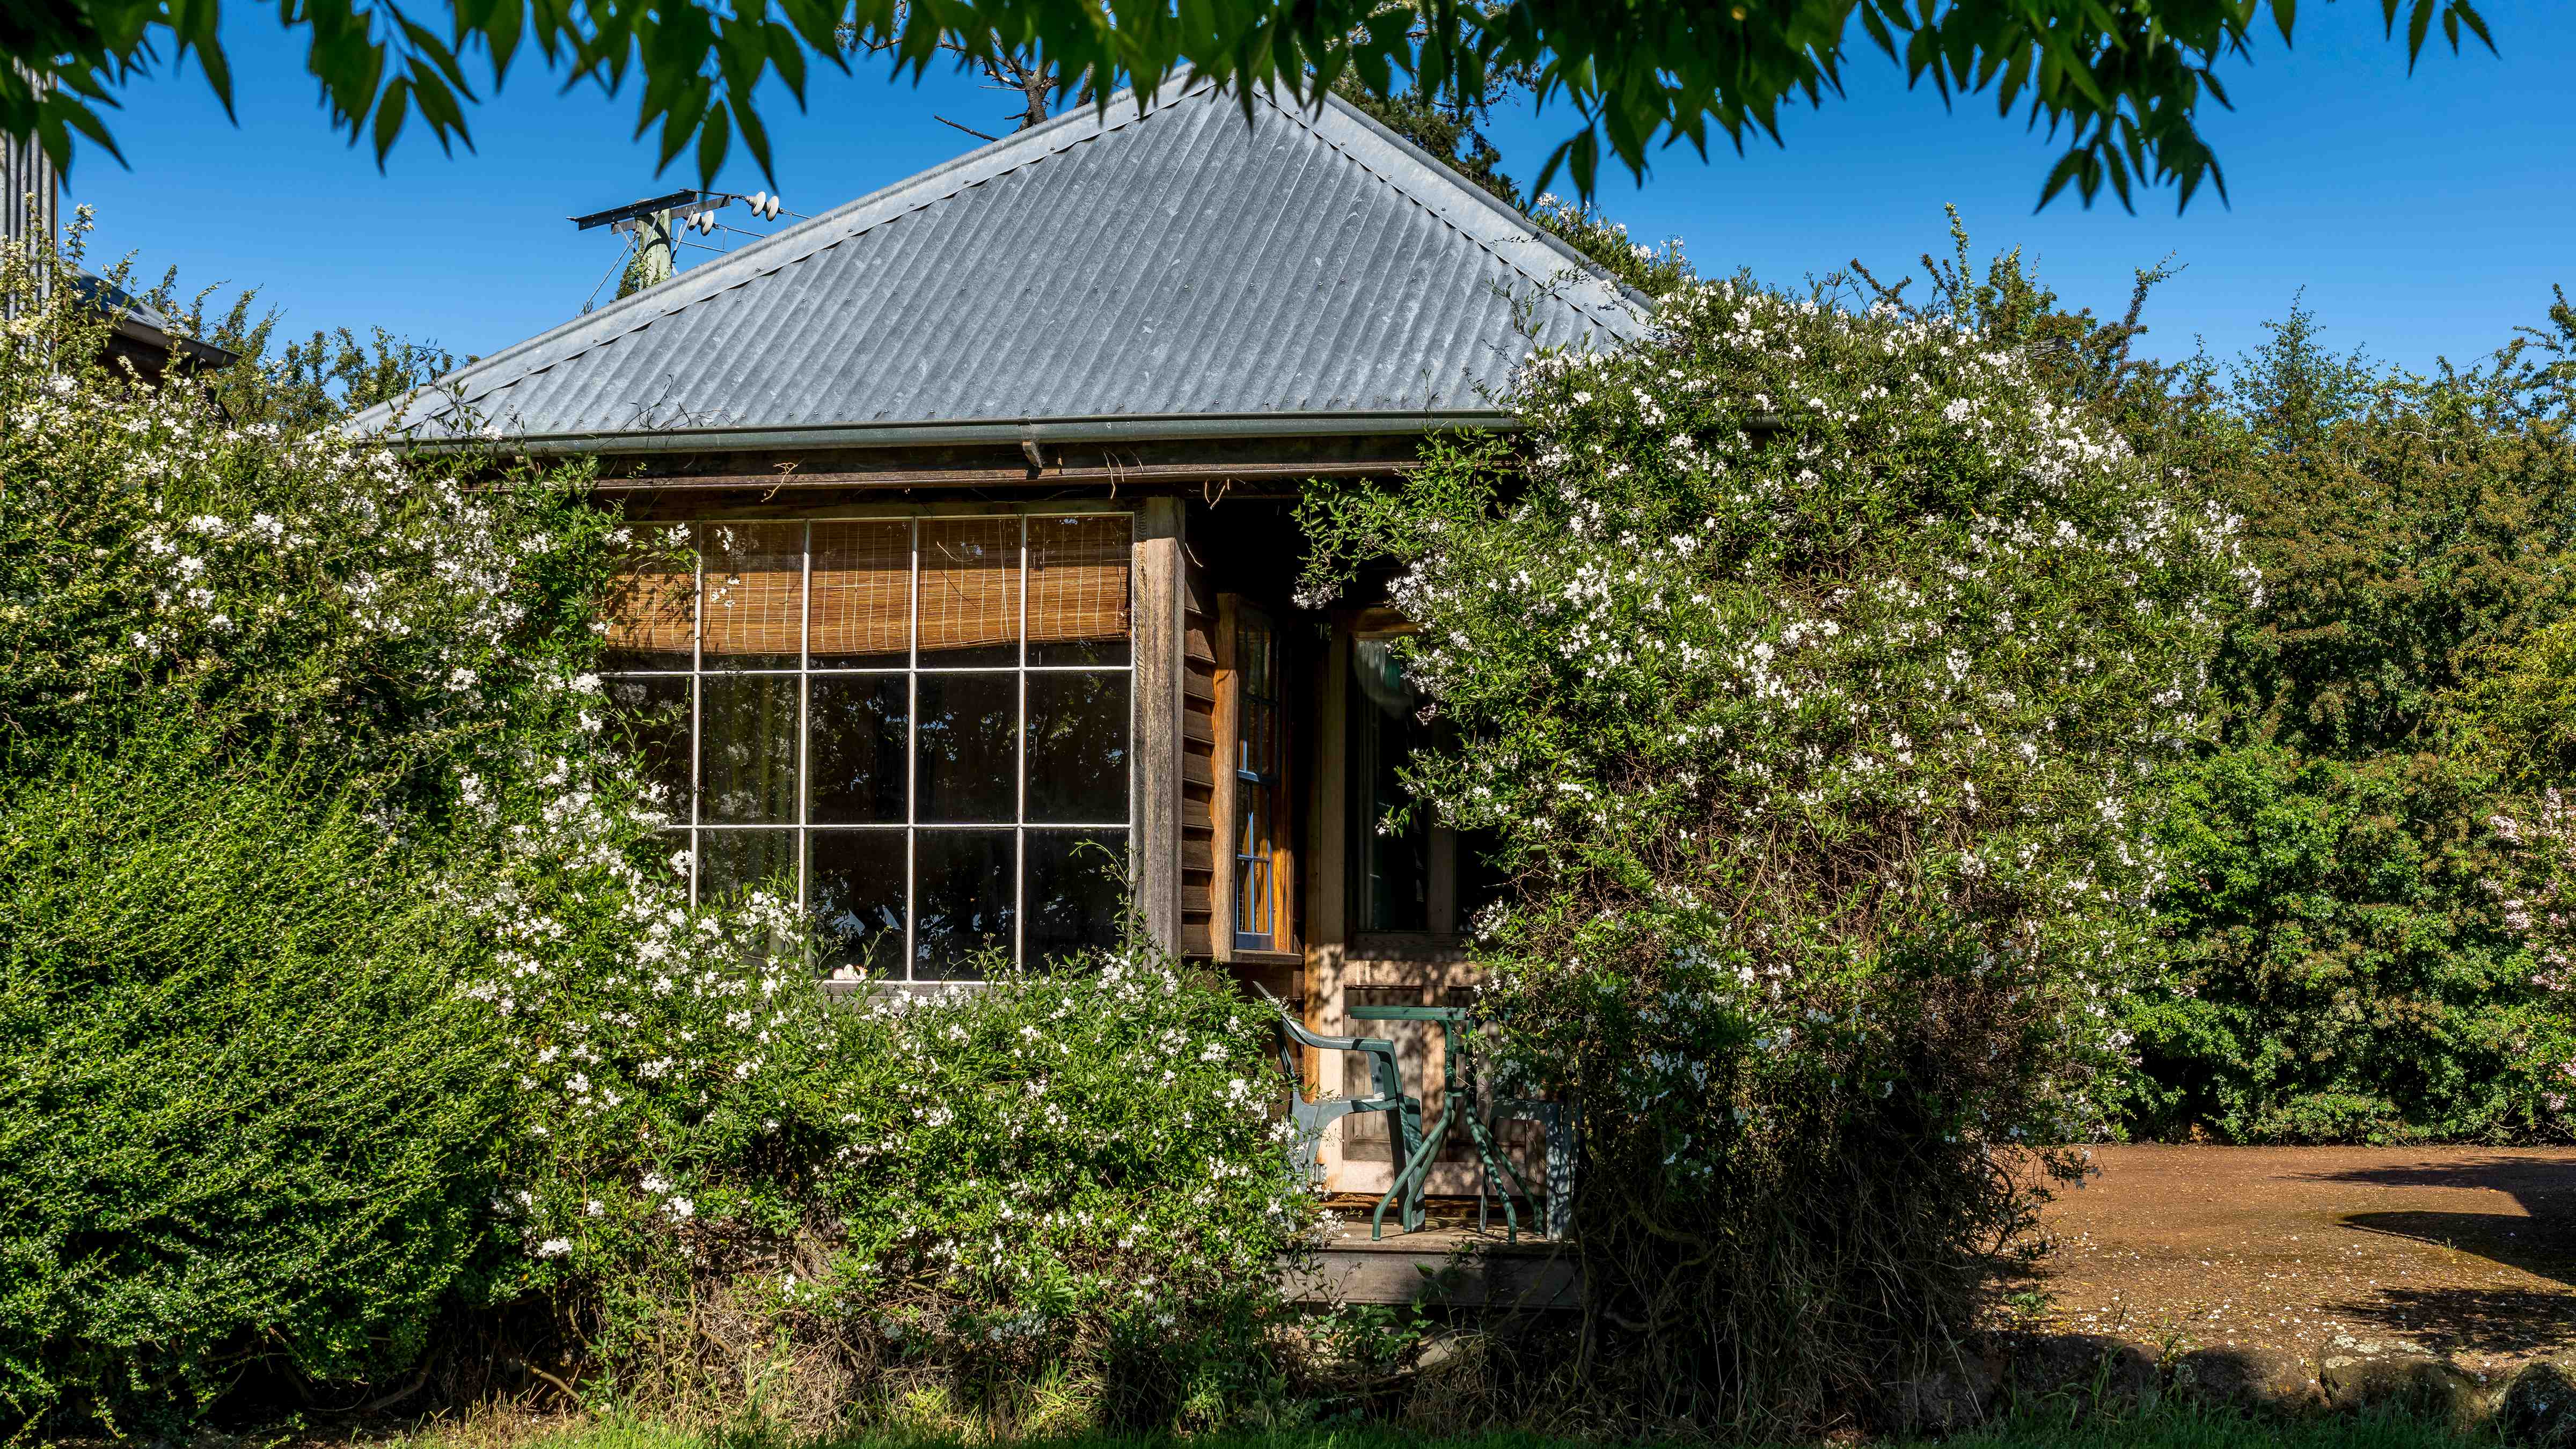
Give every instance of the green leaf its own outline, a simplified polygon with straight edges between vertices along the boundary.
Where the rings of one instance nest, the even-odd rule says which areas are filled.
[[[2083,179],[2080,195],[2089,199],[2096,183],[2088,179],[2090,152],[2079,144],[2069,148],[2051,169],[2045,181],[2035,210],[2043,209],[2067,184]]]
[[[711,187],[721,169],[729,145],[730,133],[727,111],[720,107],[710,107],[705,113],[701,124],[697,149],[697,160],[702,186]],[[764,173],[768,170],[765,143],[761,148]]]
[[[409,96],[409,81],[398,77],[386,86],[375,107],[373,126],[373,141],[376,160],[381,169],[406,120]]]

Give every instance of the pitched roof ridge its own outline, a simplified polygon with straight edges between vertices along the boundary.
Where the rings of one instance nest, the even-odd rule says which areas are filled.
[[[1607,269],[1548,230],[1523,211],[1473,183],[1428,150],[1375,119],[1359,107],[1328,90],[1319,95],[1325,107],[1356,123],[1429,171],[1448,188],[1526,230],[1526,239],[1558,254],[1579,273],[1600,282],[1637,305],[1651,307],[1652,299],[1625,284]],[[1372,166],[1296,111],[1279,105],[1275,97],[1265,92],[1261,99],[1313,133],[1320,142],[1437,219],[1508,268],[1543,287],[1553,285],[1554,277],[1540,277],[1423,202],[1399,180]],[[1559,298],[1594,322],[1607,321],[1571,298]]]
[[[646,290],[567,321],[484,358],[413,394],[378,405],[343,425],[360,434],[429,423],[454,428],[464,414],[492,405],[482,431],[511,430],[513,389],[644,332],[653,326],[907,219],[918,217],[978,187],[1018,175],[1192,100],[1210,104],[1241,103],[1248,113],[1265,106],[1356,176],[1389,192],[1506,274],[1539,289],[1537,299],[1521,297],[1517,286],[1483,284],[1518,316],[1531,301],[1552,305],[1600,331],[1621,335],[1637,325],[1652,304],[1532,219],[1336,95],[1325,92],[1310,111],[1263,89],[1250,104],[1186,72],[1143,94],[1127,89],[893,182]],[[1567,262],[1564,268],[1544,270],[1549,255]]]

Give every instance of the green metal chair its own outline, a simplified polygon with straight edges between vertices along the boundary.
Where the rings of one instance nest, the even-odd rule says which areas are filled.
[[[1336,1120],[1357,1113],[1388,1113],[1394,1158],[1400,1165],[1418,1154],[1422,1139],[1422,1105],[1420,1099],[1404,1093],[1393,1041],[1387,1039],[1325,1036],[1306,1029],[1277,998],[1256,983],[1255,987],[1276,1010],[1280,1036],[1279,1059],[1287,1091],[1287,1109],[1293,1132],[1288,1151],[1289,1178],[1305,1190],[1315,1189],[1320,1173],[1318,1154],[1325,1129]],[[1372,1095],[1362,1098],[1320,1096],[1308,1101],[1296,1054],[1300,1047],[1363,1055],[1369,1066]],[[1407,1231],[1419,1228],[1426,1217],[1418,1193],[1404,1199],[1399,1218]],[[1378,1207],[1379,1218],[1403,1191],[1402,1175]]]
[[[1545,1230],[1548,1237],[1561,1240],[1569,1236],[1572,1222],[1572,1203],[1576,1166],[1576,1139],[1580,1116],[1571,1103],[1525,1098],[1505,1098],[1498,1101],[1487,1123],[1488,1132],[1499,1139],[1501,1123],[1512,1120],[1528,1120],[1539,1124],[1544,1136],[1546,1197]],[[1507,1154],[1503,1159],[1504,1168],[1511,1169]],[[1513,1182],[1520,1183],[1519,1174],[1513,1170]]]
[[[1443,1033],[1444,1086],[1441,1115],[1417,1141],[1397,1172],[1394,1186],[1373,1217],[1373,1237],[1389,1203],[1402,1199],[1400,1220],[1407,1232],[1421,1225],[1427,1180],[1439,1149],[1454,1125],[1463,1125],[1478,1159],[1478,1229],[1487,1228],[1488,1186],[1500,1199],[1507,1226],[1507,1241],[1516,1241],[1521,1217],[1514,1198],[1524,1205],[1533,1201],[1527,1185],[1496,1142],[1490,1124],[1476,1106],[1477,1074],[1473,1064],[1472,1011],[1463,1007],[1406,1005],[1352,1005],[1345,1009],[1354,1020],[1405,1021],[1437,1024]]]

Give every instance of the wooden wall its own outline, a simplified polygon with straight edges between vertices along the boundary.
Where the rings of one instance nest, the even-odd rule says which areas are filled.
[[[1220,862],[1217,857],[1218,687],[1216,640],[1218,609],[1210,568],[1194,556],[1183,565],[1183,647],[1181,673],[1180,949],[1185,956],[1216,957],[1230,936],[1230,922],[1220,918],[1218,908]]]

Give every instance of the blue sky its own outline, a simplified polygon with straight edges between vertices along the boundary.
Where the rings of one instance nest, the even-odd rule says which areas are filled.
[[[2415,368],[2476,358],[2543,313],[2553,282],[2576,286],[2576,108],[2567,105],[2576,8],[2553,0],[2490,0],[2484,7],[2502,55],[2430,47],[2412,77],[2368,0],[2304,6],[2295,50],[2266,33],[2253,58],[2222,71],[2238,109],[2204,117],[2228,177],[2232,206],[2205,192],[2177,219],[2170,193],[2142,193],[2136,216],[2106,198],[2085,210],[2068,195],[2034,215],[2038,186],[2056,150],[1981,98],[1948,110],[1871,51],[1851,65],[1849,97],[1787,115],[1784,147],[1661,155],[1642,187],[1613,173],[1599,200],[1639,236],[1681,236],[1704,273],[1736,269],[1784,283],[1860,260],[1885,273],[1946,244],[1943,204],[1961,207],[1979,255],[2017,244],[2068,301],[2118,312],[2134,269],[2173,253],[2187,269],[2150,306],[2149,352],[2240,351],[2301,291],[2336,343]],[[617,256],[605,232],[577,234],[564,218],[695,182],[687,161],[657,180],[649,144],[632,140],[632,101],[572,91],[532,66],[471,115],[478,149],[445,157],[421,130],[405,135],[384,171],[328,131],[311,82],[262,7],[236,5],[226,31],[237,78],[239,125],[229,124],[193,71],[136,84],[112,124],[132,169],[92,153],[75,163],[70,197],[98,208],[100,252],[133,252],[150,275],[174,263],[188,285],[258,286],[291,328],[376,324],[464,352],[488,353],[572,316]],[[801,116],[782,95],[771,107],[780,194],[810,215],[978,145],[934,116],[999,131],[1009,101],[955,74],[891,83],[871,64],[852,76],[818,75]],[[1564,110],[1497,118],[1508,168],[1526,182],[1572,121]],[[746,192],[767,184],[739,155],[719,185]]]

